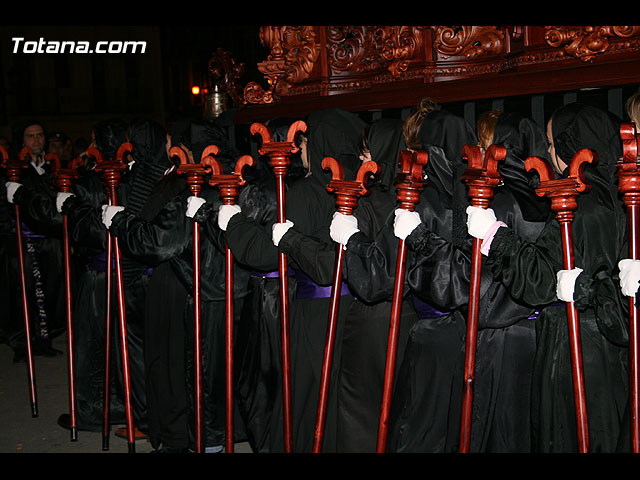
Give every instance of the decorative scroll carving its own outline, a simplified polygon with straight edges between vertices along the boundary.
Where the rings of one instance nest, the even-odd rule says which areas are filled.
[[[411,61],[414,60],[420,48],[421,44],[420,33],[426,27],[410,26],[395,26],[391,27],[377,27],[374,33],[374,41],[379,55],[385,60],[390,63],[387,69],[395,79],[402,73],[406,71]]]
[[[259,34],[261,43],[270,50],[267,59],[257,66],[266,79],[266,88],[254,82],[247,84],[244,90],[244,103],[255,104],[276,103],[295,96],[306,98],[345,95],[367,91],[373,96],[375,89],[403,91],[402,95],[410,96],[413,88],[422,84],[441,84],[449,80],[468,79],[507,73],[506,77],[525,77],[531,72],[553,69],[558,64],[566,63],[575,64],[575,59],[592,60],[598,55],[604,63],[616,63],[635,59],[640,51],[640,26],[591,27],[587,26],[553,27],[539,26],[262,26]],[[633,81],[635,73],[623,69],[620,74]],[[448,93],[452,97],[459,98],[459,93]],[[571,83],[580,83],[579,79],[572,79]]]
[[[373,36],[372,27],[364,26],[329,26],[327,29],[327,37],[328,63],[335,72],[354,72],[358,73],[365,72],[376,71],[384,67],[384,64],[376,51],[375,46],[372,40]]]
[[[437,51],[445,58],[452,56],[465,56],[468,58],[473,58],[503,53],[505,49],[505,36],[503,31],[499,27],[491,26],[457,26],[455,27],[443,26],[432,27],[435,35],[434,44]]]
[[[553,47],[564,47],[564,51],[569,55],[587,61],[592,59],[597,55],[607,51],[610,47],[610,38],[615,37],[619,37],[626,38],[640,35],[640,26],[568,26],[570,27],[546,26],[545,39],[548,44]]]
[[[299,83],[308,78],[320,53],[320,47],[316,40],[316,34],[313,26],[265,26],[260,28],[260,42],[271,51],[266,62],[259,63],[258,68],[264,75],[270,87],[266,92],[257,82],[250,82],[245,88],[245,101],[252,103],[271,103],[276,95],[286,95],[292,85]]]
[[[245,67],[244,63],[236,63],[230,52],[225,51],[219,47],[216,52],[213,53],[208,62],[208,72],[210,77],[216,79],[222,90],[227,93],[232,100],[235,106],[239,106],[244,105],[245,101],[241,91],[241,86],[236,82],[245,74]]]
[[[387,70],[393,78],[397,78],[406,71],[410,61],[414,59],[420,47],[420,31],[426,27],[414,26],[331,26],[327,28],[329,66],[336,72],[383,72]]]

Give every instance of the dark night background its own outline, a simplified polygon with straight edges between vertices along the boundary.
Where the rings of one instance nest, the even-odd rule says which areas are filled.
[[[194,96],[191,92],[191,85],[206,87],[208,81],[207,62],[218,48],[230,52],[235,62],[245,64],[245,72],[239,82],[242,87],[251,80],[264,84],[264,78],[257,68],[257,64],[267,58],[268,50],[260,44],[258,25],[217,24],[188,26],[178,25],[121,25],[89,25],[77,21],[73,25],[26,25],[0,26],[0,135],[11,139],[13,125],[26,118],[35,118],[43,122],[48,132],[61,131],[73,138],[89,136],[93,124],[102,119],[114,117],[129,119],[140,116],[152,118],[164,124],[173,117],[184,116],[199,117],[203,111],[202,95]],[[21,37],[28,41],[37,41],[41,37],[48,41],[76,40],[94,43],[101,40],[113,41],[142,40],[147,42],[146,53],[102,54],[67,54],[14,52],[14,37]],[[165,20],[171,17],[170,9]]]

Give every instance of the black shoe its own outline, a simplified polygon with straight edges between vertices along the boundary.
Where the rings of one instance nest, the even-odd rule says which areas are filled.
[[[57,420],[58,425],[68,430],[71,430],[71,423],[70,414],[64,413],[59,416]],[[102,425],[83,425],[78,422],[77,429],[79,431],[102,432]]]

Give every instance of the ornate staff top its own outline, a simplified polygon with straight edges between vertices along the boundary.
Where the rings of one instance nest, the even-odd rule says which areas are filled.
[[[250,155],[243,155],[237,161],[235,167],[234,172],[230,174],[224,174],[222,167],[218,160],[209,154],[202,161],[209,165],[212,171],[212,175],[209,184],[218,187],[223,204],[234,204],[240,192],[240,187],[246,184],[244,177],[244,172],[247,167],[252,167],[256,164],[254,158]]]
[[[369,193],[366,183],[372,175],[377,175],[380,171],[379,165],[374,161],[364,162],[360,167],[357,173],[355,181],[350,181],[344,180],[344,166],[332,157],[325,157],[322,162],[322,168],[325,170],[330,170],[332,174],[332,179],[327,185],[327,191],[336,193],[336,203],[338,211],[346,215],[351,214],[356,207],[358,198]]]
[[[540,178],[540,184],[536,191],[539,196],[548,196],[551,200],[551,209],[558,213],[558,219],[569,220],[573,218],[572,212],[577,209],[577,202],[576,198],[579,193],[588,192],[592,187],[586,183],[584,176],[584,170],[588,164],[593,164],[598,160],[593,151],[585,148],[578,151],[574,156],[569,167],[569,177],[556,179],[551,164],[539,157],[528,157],[525,161],[525,167],[527,171],[537,171]]]
[[[270,159],[270,163],[273,168],[276,175],[285,175],[288,167],[290,155],[299,151],[299,147],[295,144],[295,139],[298,132],[307,132],[307,125],[303,120],[297,120],[289,128],[287,135],[286,141],[280,142],[273,141],[273,137],[268,127],[260,123],[253,123],[250,130],[252,134],[259,134],[262,138],[263,142],[258,151],[262,155],[268,155]]]
[[[17,158],[10,158],[5,146],[0,146],[0,153],[2,156],[2,165],[7,171],[8,181],[19,182],[20,172],[22,168],[25,168],[29,165],[25,158],[32,153],[30,147],[23,147],[20,151]]]
[[[66,168],[61,168],[61,162],[57,154],[50,152],[45,155],[45,160],[49,162],[49,164],[53,166],[53,175],[60,191],[63,192],[69,192],[72,183],[72,179],[78,178],[77,166],[82,162],[82,158],[77,157],[69,162]]]
[[[400,203],[399,207],[411,211],[415,210],[415,204],[419,202],[421,192],[424,188],[426,181],[423,171],[428,161],[428,153],[421,151],[406,151],[399,152],[399,161],[400,171],[397,176],[395,181],[395,185],[397,192],[397,198]]]
[[[468,186],[468,196],[471,197],[471,205],[487,208],[494,195],[493,190],[502,182],[502,178],[498,170],[498,163],[506,158],[506,148],[501,145],[494,145],[489,146],[483,159],[480,149],[477,145],[472,145],[468,144],[463,146],[462,154],[463,158],[467,159],[468,167],[461,177]]]
[[[103,179],[108,186],[113,187],[117,186],[123,172],[127,170],[128,166],[125,160],[126,156],[133,151],[133,146],[130,142],[125,142],[118,148],[115,159],[109,160],[104,159],[103,155],[97,148],[93,147],[88,148],[86,152],[87,156],[95,158],[96,162],[95,170],[102,172]]]
[[[628,205],[635,204],[640,204],[640,173],[638,151],[638,136],[634,123],[623,123],[620,127],[620,136],[622,141],[623,153],[617,164],[618,169],[617,174],[619,182],[618,187],[623,194],[623,199]]]
[[[214,145],[209,145],[204,150],[201,156],[201,161],[198,163],[190,163],[187,154],[181,147],[175,146],[170,148],[169,153],[169,157],[178,157],[180,164],[175,172],[181,175],[186,175],[187,182],[191,191],[194,196],[198,196],[204,182],[204,176],[211,172],[211,166],[203,160],[211,155],[217,155],[219,151],[218,147]]]

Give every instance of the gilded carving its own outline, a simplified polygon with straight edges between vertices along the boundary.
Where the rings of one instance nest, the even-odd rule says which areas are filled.
[[[503,53],[505,48],[505,36],[503,31],[499,27],[491,26],[457,26],[455,27],[445,26],[430,27],[434,30],[434,46],[437,52],[445,59],[451,56],[464,56],[468,58],[474,58]]]
[[[563,47],[564,52],[569,55],[586,61],[590,60],[599,54],[606,52],[610,47],[610,39],[615,37],[628,38],[640,35],[640,26],[634,26],[546,26],[545,39],[548,45],[558,48]]]

